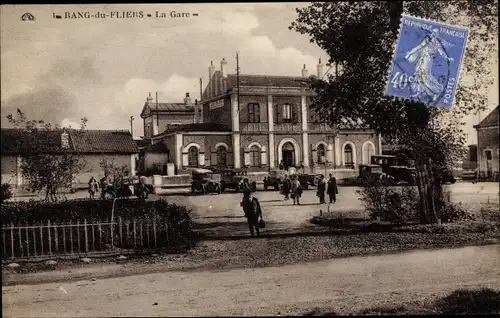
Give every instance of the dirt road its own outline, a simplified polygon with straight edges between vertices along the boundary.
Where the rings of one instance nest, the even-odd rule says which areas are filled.
[[[418,299],[422,297],[445,294],[462,287],[485,287],[500,289],[500,245],[473,247],[449,250],[421,251],[392,255],[356,257],[296,265],[255,269],[239,269],[227,271],[173,272],[143,275],[92,281],[83,281],[64,284],[47,284],[31,286],[16,286],[2,288],[3,302],[3,314],[8,317],[119,316],[178,316],[299,314],[314,307],[333,306],[340,313],[373,306]]]

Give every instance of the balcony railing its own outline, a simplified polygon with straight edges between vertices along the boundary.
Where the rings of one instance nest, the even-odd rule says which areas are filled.
[[[282,123],[276,124],[275,122],[274,127],[274,131],[279,132],[299,132],[303,129],[302,128],[300,123],[295,124],[289,123]]]
[[[246,132],[267,132],[269,131],[269,127],[268,123],[240,123],[241,131]]]
[[[311,131],[319,131],[324,132],[331,131],[332,129],[328,124],[322,123],[308,123],[308,129]]]

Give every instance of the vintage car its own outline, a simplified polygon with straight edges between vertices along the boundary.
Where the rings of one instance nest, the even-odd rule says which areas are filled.
[[[221,194],[220,174],[214,174],[211,170],[205,169],[194,169],[192,172],[192,177],[193,181],[191,183],[191,189],[192,195],[200,191],[202,194],[215,193]]]
[[[146,200],[153,191],[153,186],[147,183],[145,179],[148,179],[145,177],[141,177],[133,176],[135,177],[125,178],[117,184],[110,184],[106,185],[105,190],[101,192],[101,198],[105,199],[124,198],[134,196],[142,200]]]
[[[227,189],[231,189],[237,191],[243,191],[245,184],[254,192],[257,190],[257,185],[256,181],[250,180],[247,169],[227,169],[222,171],[221,172],[221,182],[220,180],[221,188],[222,193]]]
[[[298,174],[298,179],[304,189],[308,189],[310,185],[311,186],[317,186],[320,179],[322,175],[320,174],[307,174],[301,173],[303,174]]]
[[[384,174],[382,167],[382,166],[375,164],[362,164],[360,165],[359,166],[359,174],[357,178],[357,183],[360,184],[369,184],[381,179],[383,174]]]
[[[288,173],[287,171],[279,169],[275,169],[271,170],[268,176],[264,178],[264,190],[266,190],[270,187],[274,188],[276,190],[280,190],[282,184],[285,179],[285,177]]]

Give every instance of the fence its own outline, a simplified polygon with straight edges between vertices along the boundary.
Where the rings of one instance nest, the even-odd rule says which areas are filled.
[[[2,259],[33,259],[57,257],[80,257],[87,255],[110,253],[130,254],[135,252],[162,249],[173,247],[179,248],[184,244],[190,246],[189,237],[183,237],[178,230],[163,222],[159,223],[153,220],[124,220],[120,216],[115,223],[88,223],[85,219],[83,223],[54,224],[49,221],[45,224],[27,225],[15,225],[11,223],[9,227],[2,227]]]

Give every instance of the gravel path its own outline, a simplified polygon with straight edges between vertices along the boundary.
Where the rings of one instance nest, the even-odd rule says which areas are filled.
[[[295,265],[257,269],[240,269],[228,271],[176,272],[151,274],[102,280],[73,282],[60,284],[46,284],[34,286],[15,286],[2,288],[3,304],[3,314],[8,317],[23,317],[154,316],[261,315],[300,314],[314,307],[332,306],[340,313],[394,302],[398,303],[432,295],[443,295],[458,288],[479,287],[500,288],[500,245],[482,247],[471,247],[451,250],[421,251],[393,255],[357,257]]]

